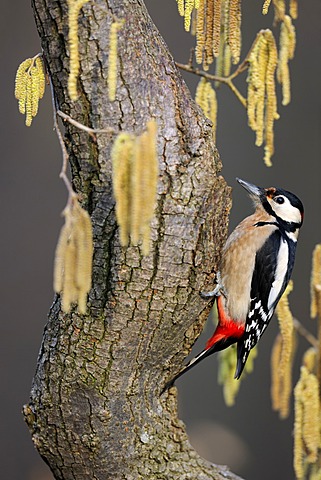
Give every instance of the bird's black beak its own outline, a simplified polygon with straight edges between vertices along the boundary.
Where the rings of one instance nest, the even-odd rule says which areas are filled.
[[[262,188],[243,180],[239,178],[236,178],[237,182],[248,192],[252,199],[257,201],[261,199],[263,195],[264,197],[265,195],[265,190]]]

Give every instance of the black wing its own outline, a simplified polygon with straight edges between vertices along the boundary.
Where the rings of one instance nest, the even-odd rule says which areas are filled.
[[[279,229],[272,233],[261,249],[257,252],[251,286],[251,299],[249,311],[246,322],[245,333],[239,341],[237,348],[237,365],[235,378],[239,378],[242,372],[251,349],[256,345],[269,323],[277,304],[283,293],[289,281],[293,268],[296,244],[285,235],[284,236]],[[279,252],[284,260],[282,268],[280,268],[280,263],[278,258]],[[276,273],[278,280],[276,281]]]

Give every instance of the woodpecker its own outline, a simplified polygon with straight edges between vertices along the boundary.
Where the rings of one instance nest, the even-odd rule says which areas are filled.
[[[216,276],[217,285],[213,291],[200,294],[205,298],[216,297],[218,316],[218,324],[212,336],[207,342],[204,350],[193,359],[165,386],[164,391],[168,388],[182,375],[206,357],[235,343],[237,344],[237,362],[235,374],[236,379],[240,378],[250,352],[257,343],[266,329],[278,303],[290,279],[294,263],[298,233],[303,221],[304,209],[301,200],[292,193],[277,187],[262,188],[237,178],[238,183],[247,191],[255,206],[255,212],[243,220],[229,236],[223,250],[219,271]]]

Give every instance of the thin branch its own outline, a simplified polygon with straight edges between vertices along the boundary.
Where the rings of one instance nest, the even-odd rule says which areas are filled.
[[[96,141],[96,133],[106,133],[111,134],[115,133],[115,130],[111,127],[103,129],[93,129],[84,125],[81,123],[75,120],[71,117],[60,110],[57,110],[56,113],[64,120],[69,122],[69,123],[86,132]]]
[[[50,75],[48,74],[51,92],[53,111],[54,130],[55,130],[59,141],[62,153],[63,159],[61,171],[59,176],[64,182],[68,192],[69,196],[68,202],[77,195],[76,194],[73,189],[70,181],[67,175],[67,170],[69,157],[63,138],[61,131],[58,124],[57,117],[57,109],[56,100]]]
[[[196,68],[188,64],[183,64],[176,62],[177,67],[183,70],[205,78],[212,81],[216,81],[225,84],[229,87],[239,100],[246,109],[247,103],[245,98],[234,85],[231,79],[243,71],[245,68],[242,63],[237,70],[235,70],[239,73],[234,72],[231,76],[227,77],[223,77],[208,73],[198,68]],[[240,69],[242,65],[243,70]]]
[[[229,87],[239,100],[246,109],[247,107],[247,101],[246,99],[235,86],[232,80],[245,71],[249,66],[249,57],[259,38],[261,33],[261,30],[257,35],[248,52],[246,56],[242,62],[238,66],[235,71],[231,73],[228,77],[223,77],[212,74],[198,68],[192,66],[192,62],[190,57],[188,64],[183,64],[176,62],[177,67],[183,70],[205,78],[212,81],[219,82],[225,84]]]
[[[30,73],[31,69],[34,67],[36,59],[43,56],[43,54],[41,53],[36,54],[33,58],[32,56],[32,60],[31,58],[32,62],[29,68],[28,69],[27,73]]]
[[[318,349],[319,347],[319,343],[318,339],[307,330],[301,323],[298,319],[294,318],[293,317],[293,322],[295,330],[311,344],[314,348]]]

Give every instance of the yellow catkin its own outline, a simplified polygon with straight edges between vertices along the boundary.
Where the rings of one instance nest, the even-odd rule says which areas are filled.
[[[311,373],[313,372],[315,368],[317,356],[315,347],[310,347],[305,353],[303,357],[303,365],[305,366],[309,373]]]
[[[214,10],[213,15],[213,53],[215,57],[218,57],[220,53],[221,33],[221,27],[222,5],[222,0],[214,0],[214,4],[213,6]]]
[[[72,303],[78,303],[78,311],[81,315],[86,313],[87,296],[91,288],[93,247],[92,230],[91,221],[88,214],[79,204],[75,196],[64,210],[65,223],[61,230],[55,254],[54,275],[54,290],[62,295],[62,310],[69,313]]]
[[[68,240],[70,236],[71,230],[68,224],[65,223],[60,232],[58,243],[56,249],[55,255],[54,270],[54,276],[53,287],[55,292],[60,293],[63,288],[64,268],[66,247]]]
[[[297,0],[290,0],[289,5],[289,11],[290,15],[294,20],[297,19],[298,15],[298,5]]]
[[[265,152],[264,161],[267,167],[272,166],[271,158],[274,153],[274,121],[278,119],[279,117],[277,110],[277,102],[275,80],[275,71],[277,66],[278,58],[277,50],[274,37],[271,31],[267,30],[267,35],[266,33],[268,48],[268,61],[266,75],[266,98],[265,121]]]
[[[131,177],[131,190],[132,194],[131,211],[131,239],[133,244],[137,244],[141,235],[143,240],[142,249],[144,255],[149,254],[149,227],[154,211],[156,197],[158,174],[158,164],[156,148],[157,126],[155,120],[151,120],[147,125],[147,130],[141,136],[137,138]]]
[[[296,341],[295,333],[293,333],[292,342],[293,346],[290,359],[281,370],[280,367],[282,360],[283,341],[281,335],[277,336],[272,352],[271,359],[271,392],[272,406],[273,410],[278,411],[281,419],[284,419],[288,417],[290,410],[290,402],[292,391],[292,371]]]
[[[211,85],[212,84],[203,77],[199,82],[198,87],[197,85],[195,100],[198,105],[202,108],[204,114],[212,121],[213,136],[214,142],[215,140],[217,120],[217,100],[215,91]]]
[[[43,61],[40,57],[37,57],[35,61],[35,65],[37,70],[38,92],[39,99],[43,98],[45,91],[45,75]]]
[[[292,348],[291,357],[288,362],[285,368],[284,374],[282,377],[282,388],[280,394],[280,398],[279,415],[282,420],[288,417],[290,413],[290,403],[293,389],[292,382],[292,373],[294,358],[295,351],[297,343],[296,334],[297,333],[293,332],[292,339],[292,343],[293,347]]]
[[[224,400],[227,406],[233,406],[235,403],[236,396],[239,390],[242,381],[234,379],[235,369],[235,348],[232,347],[219,352],[218,361],[219,359],[218,378],[218,383],[223,386],[223,392]],[[253,371],[254,365],[254,360],[257,355],[257,348],[253,348],[245,366],[242,378],[249,374]]]
[[[90,290],[92,277],[91,273],[92,271],[93,246],[92,227],[90,217],[88,213],[78,205],[77,208],[77,215],[75,223],[75,234],[74,232],[77,257],[75,276],[75,281],[78,292],[77,300],[79,313],[84,314],[86,311],[87,295]]]
[[[69,34],[68,38],[69,44],[70,66],[70,70],[68,80],[68,89],[69,95],[72,100],[77,100],[78,96],[77,86],[77,82],[79,73],[79,49],[78,26],[78,18],[79,12],[83,6],[89,1],[87,0],[67,0],[68,6],[68,22]]]
[[[205,42],[205,37],[204,33],[205,29],[205,0],[201,0],[199,8],[197,11],[196,22],[196,45],[195,54],[196,62],[200,65],[203,61],[203,53]]]
[[[279,368],[280,370],[280,375],[283,376],[288,367],[289,362],[291,361],[293,346],[293,317],[289,307],[288,296],[293,289],[293,283],[291,280],[288,285],[277,306],[276,311],[279,323],[280,332],[282,336],[282,350],[280,364]]]
[[[111,24],[109,36],[109,49],[108,72],[108,95],[110,101],[115,101],[116,96],[117,78],[118,49],[118,32],[123,25],[123,21],[116,21]]]
[[[304,475],[303,458],[304,460],[304,448],[302,431],[303,429],[303,412],[302,395],[303,387],[301,377],[294,390],[294,430],[293,434],[294,438],[294,447],[293,464],[296,477],[299,480],[303,479]]]
[[[25,122],[26,126],[30,126],[32,122],[32,114],[34,110],[33,107],[33,98],[32,81],[32,77],[30,73],[29,72],[27,76],[26,91],[26,108],[25,106],[26,112],[26,117]]]
[[[25,122],[27,126],[30,126],[33,118],[37,115],[39,99],[43,98],[45,87],[45,77],[43,63],[40,57],[36,55],[36,57],[27,59],[21,63],[17,71],[15,83],[15,96],[19,102],[19,110],[21,114],[26,114],[26,118]]]
[[[28,71],[32,63],[32,59],[28,58],[19,65],[16,75],[15,82],[15,96],[18,101],[19,99],[19,112],[25,115],[26,107],[27,87]]]
[[[279,374],[279,369],[281,357],[282,347],[282,339],[281,334],[278,334],[275,340],[272,348],[271,357],[271,393],[272,409],[275,411],[279,411],[281,402],[282,380]]]
[[[129,235],[132,244],[137,245],[141,239],[141,247],[143,255],[148,255],[150,248],[150,223],[154,213],[157,189],[158,175],[157,140],[157,124],[155,120],[150,120],[146,126],[146,131],[139,136],[135,137],[128,133],[121,133],[116,139],[111,153],[113,166],[113,187],[116,204],[116,216],[118,224],[120,228],[120,237],[121,245],[127,246]]]
[[[316,464],[315,463],[312,467],[309,477],[309,480],[321,480],[321,468]]]
[[[189,31],[190,30],[191,22],[191,18],[192,12],[194,8],[194,0],[185,0],[184,19],[184,27],[186,31]]]
[[[214,30],[213,26],[214,22],[214,0],[206,0],[206,14],[205,18],[206,24],[206,31],[204,32],[205,36],[204,63],[204,68],[207,69],[209,65],[213,62],[214,58],[213,53],[213,36]]]
[[[190,31],[191,29],[192,17],[195,11],[199,9],[199,8],[202,3],[204,4],[206,0],[176,0],[178,8],[179,15],[183,16],[184,18],[184,27],[186,31]]]
[[[236,64],[240,61],[241,43],[241,0],[229,0],[229,17],[228,38],[227,42],[230,48],[233,63]]]
[[[130,232],[131,240],[134,245],[138,244],[141,232],[142,209],[145,202],[144,195],[142,189],[143,189],[142,180],[144,173],[145,166],[143,158],[145,154],[143,147],[142,138],[138,137],[135,142],[135,146],[133,160],[131,175],[131,189],[132,199],[131,203]]]
[[[295,398],[295,412],[294,435],[294,467],[297,478],[300,479],[304,477],[304,461],[314,464],[317,460],[318,449],[320,445],[320,432],[319,423],[320,413],[319,390],[319,386],[317,378],[313,373],[309,373],[308,369],[302,365],[301,370],[300,378],[294,390]]]
[[[113,170],[113,189],[116,202],[116,216],[117,222],[120,228],[120,242],[122,246],[126,246],[128,242],[130,230],[131,216],[130,208],[131,202],[131,182],[130,178],[133,159],[135,138],[130,134],[125,132],[118,135],[114,143],[111,154]]]
[[[276,24],[281,21],[284,17],[286,10],[286,4],[285,0],[273,0],[274,10],[274,24]]]
[[[296,39],[295,29],[292,23],[291,16],[285,15],[284,19],[281,25],[280,37],[279,58],[277,70],[277,77],[278,81],[282,86],[283,97],[282,104],[284,105],[288,105],[291,99],[289,66],[288,65],[289,60],[293,58],[295,49]]]
[[[271,0],[265,0],[263,5],[262,8],[262,14],[265,15],[267,14],[271,3]]]
[[[230,75],[231,67],[231,54],[230,47],[227,45],[224,46],[223,61],[223,75],[226,77]]]
[[[195,36],[196,34],[196,28],[197,16],[197,12],[196,8],[195,8],[192,13],[191,20],[191,26],[190,31],[191,35]]]
[[[268,53],[268,48],[265,36],[262,43],[262,48],[258,52],[258,81],[257,85],[258,87],[256,94],[257,99],[256,108],[256,122],[257,126],[256,135],[256,145],[261,146],[264,140],[265,117],[266,101],[266,79],[267,67],[269,58]]]
[[[263,143],[264,123],[265,91],[266,69],[268,59],[267,44],[263,31],[261,31],[258,35],[249,57],[249,68],[247,81],[248,83],[248,95],[247,104],[248,124],[256,133],[256,145],[259,146]]]
[[[77,302],[77,287],[75,281],[76,264],[77,254],[74,239],[72,235],[66,245],[65,254],[64,270],[64,274],[62,294],[62,310],[67,313],[70,312],[71,304]]]
[[[218,359],[219,359],[218,379],[218,383],[223,386],[223,392],[224,400],[227,406],[233,406],[235,403],[235,399],[240,387],[241,382],[234,379],[235,365],[235,348],[229,348],[219,353]]]
[[[157,124],[155,120],[150,120],[146,126],[147,130],[146,134],[146,144],[145,148],[146,154],[146,163],[148,167],[145,173],[146,202],[144,206],[144,212],[143,210],[144,220],[142,235],[142,251],[143,255],[148,255],[150,250],[150,223],[153,218],[156,200],[158,179],[159,171],[158,167],[157,146]]]
[[[318,315],[321,319],[321,244],[317,244],[313,252],[312,262],[311,285],[311,301],[310,310],[311,318],[316,318]]]
[[[274,121],[278,118],[275,85],[275,71],[277,64],[277,51],[275,41],[271,30],[261,30],[258,35],[249,55],[249,68],[247,80],[248,84],[247,112],[248,116],[248,124],[256,133],[256,145],[259,146],[265,141],[265,155],[264,160],[267,166],[271,166],[271,157],[274,152]]]
[[[319,393],[319,386],[317,378],[313,373],[310,373],[307,378],[303,401],[304,405],[303,422],[303,440],[308,453],[307,460],[310,463],[315,463],[317,459],[317,454],[320,443],[320,427],[319,422],[320,416]]]
[[[183,0],[177,0],[178,10],[179,14],[182,16],[184,16],[185,12],[185,1]]]
[[[229,45],[226,42],[225,33],[224,28],[225,30],[225,25],[223,20],[220,37],[219,48],[219,52],[215,64],[215,74],[218,76],[222,76],[227,77],[230,75],[231,65],[231,54]],[[215,82],[215,87],[217,87],[221,84],[219,82]],[[224,7],[221,12],[224,13]],[[225,3],[222,3],[223,8]]]

